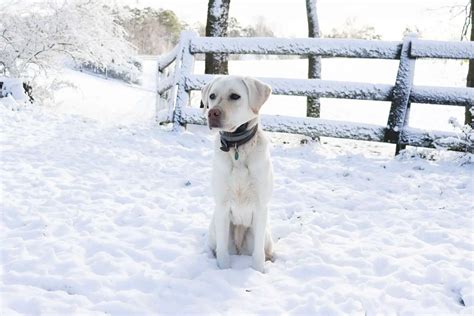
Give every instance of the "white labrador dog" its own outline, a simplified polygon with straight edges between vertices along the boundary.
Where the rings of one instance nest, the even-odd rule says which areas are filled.
[[[272,259],[272,239],[267,221],[268,213],[267,205],[272,194],[273,174],[267,138],[259,127],[259,110],[271,94],[271,87],[251,77],[226,76],[217,78],[202,88],[202,101],[204,109],[209,108],[208,115],[208,128],[220,130],[216,140],[213,166],[212,185],[215,202],[215,209],[209,229],[208,239],[209,245],[216,256],[218,266],[223,269],[231,267],[230,254],[252,255],[252,267],[263,273],[265,259]]]

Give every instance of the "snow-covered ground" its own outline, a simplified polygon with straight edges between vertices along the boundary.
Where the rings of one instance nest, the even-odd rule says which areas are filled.
[[[274,135],[273,161],[276,175],[274,196],[271,203],[270,222],[276,244],[276,261],[266,263],[267,274],[261,274],[251,269],[249,257],[233,257],[231,270],[218,270],[215,260],[205,248],[205,235],[213,207],[209,184],[212,137],[205,128],[176,134],[150,124],[138,126],[108,126],[75,116],[50,114],[39,109],[11,111],[0,106],[2,162],[2,314],[71,314],[107,313],[117,315],[160,313],[278,313],[289,312],[297,314],[380,313],[474,313],[473,278],[473,250],[472,180],[473,164],[461,166],[446,153],[434,154],[435,160],[412,158],[407,154],[396,159],[375,153],[364,154],[351,146],[340,148],[314,144],[300,145],[297,141],[282,145],[282,138]]]
[[[249,257],[232,256],[232,269],[220,271],[205,245],[205,236],[213,208],[210,186],[213,135],[204,127],[191,127],[186,131],[174,133],[153,123],[153,86],[136,87],[67,70],[66,75],[76,83],[80,90],[66,92],[61,96],[63,104],[50,108],[31,107],[13,111],[0,105],[1,250],[1,314],[68,315],[110,314],[114,315],[242,313],[320,315],[347,314],[474,314],[474,224],[472,197],[474,164],[462,164],[469,157],[458,153],[411,149],[394,159],[392,145],[328,140],[329,144],[301,144],[296,136],[271,134],[276,188],[270,206],[270,220],[276,251],[276,261],[266,263],[266,274],[251,270]]]
[[[65,113],[75,114],[114,124],[118,123],[125,124],[148,121],[154,118],[155,112],[155,101],[156,75],[154,71],[156,68],[156,61],[147,60],[143,63],[144,67],[143,86],[129,85],[115,79],[105,80],[99,75],[95,76],[85,72],[83,73],[69,69],[64,69],[60,79],[74,83],[75,87],[60,89],[55,96],[57,102],[54,106],[58,112]]]

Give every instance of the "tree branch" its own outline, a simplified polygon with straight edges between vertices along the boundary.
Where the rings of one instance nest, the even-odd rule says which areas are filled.
[[[472,12],[471,3],[468,3],[465,7],[466,16],[464,22],[463,27],[461,33],[461,40],[466,39],[467,39],[467,35],[470,25],[471,27]]]

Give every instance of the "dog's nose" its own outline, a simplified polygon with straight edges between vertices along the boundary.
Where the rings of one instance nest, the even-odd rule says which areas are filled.
[[[221,115],[221,111],[219,109],[213,108],[208,111],[208,117],[211,118],[219,118]]]

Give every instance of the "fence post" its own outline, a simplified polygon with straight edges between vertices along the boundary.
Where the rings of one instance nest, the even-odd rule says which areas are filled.
[[[189,103],[190,93],[187,89],[186,84],[186,78],[192,74],[194,65],[194,58],[190,51],[190,43],[192,38],[196,36],[195,32],[189,31],[185,31],[181,33],[182,46],[181,49],[181,65],[179,68],[179,73],[176,72],[178,88],[177,86],[176,101],[173,117],[173,130],[178,131],[180,126],[186,126],[182,119],[182,114],[184,107],[188,106]]]
[[[174,104],[169,102],[170,95],[170,91],[168,90],[161,93],[159,92],[161,85],[161,83],[165,81],[169,72],[168,68],[162,69],[162,61],[158,56],[157,65],[157,71],[156,86],[157,94],[155,102],[155,118],[158,124],[167,123],[172,122],[172,116]],[[168,109],[168,112],[165,118],[161,113],[161,112],[165,110]]]
[[[162,78],[162,72],[160,68],[160,60],[159,55],[157,59],[156,86],[156,91],[155,110],[155,121],[160,124],[158,115],[161,108],[162,100],[162,96],[159,92],[159,89]]]
[[[396,145],[396,154],[398,154],[400,150],[405,148],[405,145],[400,144],[400,136],[405,126],[408,122],[408,117],[410,108],[410,104],[409,100],[413,82],[415,66],[415,59],[410,57],[411,44],[416,35],[410,34],[403,39],[402,47],[400,53],[400,61],[396,81],[392,93],[392,101],[384,137],[384,142],[395,143]]]

